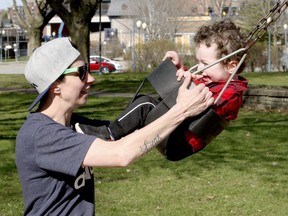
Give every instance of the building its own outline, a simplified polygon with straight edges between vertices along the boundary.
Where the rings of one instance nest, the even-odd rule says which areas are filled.
[[[145,21],[141,16],[134,6],[136,2],[144,2],[139,0],[101,0],[101,7],[99,7],[91,21],[91,44],[105,43],[112,39],[117,39],[123,48],[127,48],[132,47],[139,43],[143,43],[153,37],[157,36],[152,28],[154,24],[152,22],[157,19]],[[174,38],[176,44],[183,46],[190,46],[195,33],[200,26],[217,16],[235,15],[239,6],[238,0],[231,0],[225,1],[225,5],[220,8],[216,5],[214,0],[179,0],[177,3],[179,4],[178,13],[175,13],[169,17],[170,24],[177,22],[177,28],[176,25],[169,34],[170,38]],[[22,30],[19,23],[15,12],[15,8],[9,8],[8,13],[8,19],[11,20],[12,26],[5,26],[1,25],[1,29],[5,30],[6,34],[2,35],[2,41],[8,42],[13,41],[15,44],[18,36],[18,42],[21,50],[26,48],[22,43],[22,39],[25,40],[25,31]],[[43,30],[43,42],[47,41],[54,37],[69,36],[69,33],[59,16],[54,16]],[[27,0],[32,16],[38,12],[35,6],[35,0]],[[18,6],[17,8],[22,18],[25,19],[25,14],[22,6]],[[162,29],[162,33],[168,31],[167,29]],[[160,10],[165,10],[162,6]],[[160,1],[163,3],[168,1]],[[160,24],[158,28],[162,28]]]

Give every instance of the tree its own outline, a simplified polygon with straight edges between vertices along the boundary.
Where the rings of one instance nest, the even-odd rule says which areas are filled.
[[[90,24],[91,20],[95,13],[98,7],[99,0],[66,0],[68,1],[62,0],[46,0],[50,6],[64,22],[66,26],[69,31],[72,42],[76,44],[84,59],[88,62],[89,58],[90,36]]]
[[[185,0],[180,0],[176,1],[172,0],[134,0],[131,1],[133,14],[130,14],[133,21],[134,28],[133,26],[134,31],[138,20],[146,24],[143,36],[142,44],[140,41],[140,30],[139,28],[138,41],[137,45],[133,45],[136,50],[131,50],[132,60],[134,55],[134,61],[135,65],[138,71],[146,71],[155,68],[157,64],[162,61],[162,59],[166,51],[171,49],[175,50],[175,48],[173,40],[176,32],[178,32],[179,26],[181,22],[183,14],[183,7]]]
[[[179,1],[171,0],[165,0],[165,4],[163,0],[133,0],[134,13],[138,15],[132,18],[140,20],[143,23],[147,24],[146,30],[147,34],[147,38],[150,40],[156,40],[162,38],[166,38],[170,39],[174,38],[174,33],[176,33],[179,26],[181,20],[180,16],[184,15],[183,14],[183,10],[184,0],[177,0]]]
[[[39,12],[32,15],[31,10],[31,9],[27,4],[27,0],[21,0],[22,2],[25,16],[25,20],[21,17],[17,7],[16,0],[13,0],[13,3],[15,10],[17,18],[21,26],[27,31],[29,40],[28,41],[28,48],[27,55],[30,56],[35,48],[39,47],[41,44],[42,36],[42,32],[44,28],[55,14],[55,11],[50,8],[47,4],[45,0],[39,0],[35,1],[35,6],[37,6],[38,11]]]
[[[264,0],[260,5],[258,0],[252,0],[248,1],[242,0],[241,7],[239,11],[239,15],[237,20],[237,24],[248,33],[254,28],[256,27],[257,22],[268,14],[275,4],[275,0]],[[271,37],[270,52],[268,47],[267,47],[269,39],[269,34],[265,34],[257,43],[262,43],[263,45],[258,47],[262,47],[262,50],[256,49],[250,49],[251,56],[256,56],[260,53],[264,53],[264,55],[266,62],[264,61],[255,60],[255,65],[261,63],[259,62],[267,63],[268,54],[270,54],[272,58],[271,59],[275,68],[280,68],[279,63],[281,49],[279,49],[279,45],[277,45],[277,41],[279,40],[279,36],[278,32],[283,32],[283,25],[288,16],[283,13],[276,22],[271,23],[267,29],[270,33]],[[259,67],[265,67],[259,65]],[[286,1],[283,0],[279,2]],[[257,51],[254,53],[255,50]]]

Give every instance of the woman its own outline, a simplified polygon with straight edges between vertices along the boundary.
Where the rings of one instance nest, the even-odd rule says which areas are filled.
[[[31,112],[17,135],[16,144],[16,161],[23,190],[25,208],[24,215],[94,215],[94,183],[92,167],[123,167],[127,166],[156,146],[176,128],[187,117],[197,115],[213,103],[212,94],[203,84],[192,90],[187,90],[191,79],[189,75],[179,90],[177,104],[164,115],[149,125],[116,141],[106,141],[93,136],[78,133],[73,130],[75,122],[82,122],[93,121],[73,114],[74,110],[86,103],[89,89],[95,79],[88,73],[87,66],[81,57],[79,52],[71,43],[68,38],[59,38],[45,44],[34,51],[25,68],[26,79],[36,88],[39,94],[31,106],[30,111],[40,102],[36,112]],[[94,121],[101,125],[107,124],[107,121]]]

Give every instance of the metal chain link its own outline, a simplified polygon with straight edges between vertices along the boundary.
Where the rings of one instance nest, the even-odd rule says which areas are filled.
[[[242,52],[243,54],[247,52],[267,31],[268,26],[272,23],[276,21],[283,12],[287,9],[288,5],[288,0],[286,0],[281,3],[280,1],[277,2],[265,17],[261,18],[256,25],[256,27],[250,32],[246,38],[246,46],[235,51],[219,59],[211,64],[208,65],[194,72],[191,72],[196,69],[198,65],[193,66],[188,70],[193,74],[197,74],[226,59],[238,53]]]
[[[246,39],[246,45],[245,49],[246,51],[252,47],[267,31],[268,26],[272,23],[276,21],[285,10],[287,9],[288,5],[288,0],[284,0],[282,3],[279,1],[276,3],[266,16],[260,19],[256,25],[256,26],[249,34]]]

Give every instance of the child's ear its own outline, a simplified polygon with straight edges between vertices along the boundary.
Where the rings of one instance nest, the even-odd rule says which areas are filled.
[[[238,63],[237,61],[230,61],[227,66],[227,70],[229,74],[231,74],[236,70]]]

